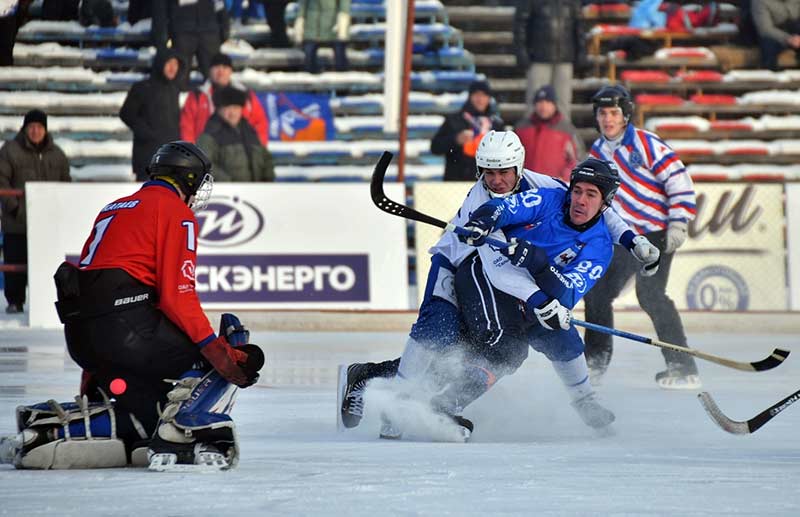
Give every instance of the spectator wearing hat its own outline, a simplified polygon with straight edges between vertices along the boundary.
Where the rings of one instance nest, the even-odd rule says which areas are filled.
[[[212,57],[209,78],[201,87],[190,92],[186,99],[180,115],[180,127],[181,139],[195,144],[214,110],[213,94],[215,90],[230,86],[246,92],[246,100],[243,110],[242,115],[250,124],[256,132],[262,145],[266,145],[268,140],[268,119],[261,103],[253,90],[238,82],[232,80],[233,66],[231,58],[225,54],[219,53]]]
[[[198,67],[204,78],[208,78],[212,57],[220,52],[221,44],[227,40],[230,34],[230,25],[228,13],[224,2],[216,0],[161,0],[152,2],[152,21],[151,38],[157,49],[166,49],[170,40],[172,44],[171,48],[175,50],[187,66],[179,74],[179,84],[183,90],[189,89],[189,78],[193,57],[197,57]]]
[[[581,52],[584,35],[581,25],[581,2],[577,0],[517,0],[514,22],[514,41],[517,52],[517,65],[527,70],[526,104],[531,106],[534,92],[543,85],[553,84],[562,103],[561,111],[566,117],[570,117],[570,106],[572,98],[572,88],[573,66]]]
[[[15,137],[4,144],[0,150],[0,189],[23,189],[27,181],[57,181],[70,182],[69,165],[66,155],[54,142],[47,130],[47,116],[42,110],[34,109],[25,115],[22,127]],[[26,206],[23,197],[1,197],[2,203],[2,220],[4,258],[5,264],[27,264],[27,254]],[[6,313],[22,313],[26,297],[27,273],[5,272],[4,294],[8,303]]]
[[[503,121],[496,113],[492,104],[492,93],[488,82],[479,80],[470,84],[468,91],[468,98],[459,111],[447,116],[431,141],[431,152],[436,155],[445,155],[445,168],[444,181],[474,181],[477,175],[475,153],[482,136],[492,130],[502,131],[504,127]]]
[[[120,119],[133,131],[132,169],[139,181],[144,181],[148,179],[147,167],[152,156],[162,144],[180,139],[179,118],[180,114],[178,74],[183,64],[176,52],[170,49],[158,51],[153,61],[150,77],[134,84],[129,91],[119,113]]]
[[[243,110],[247,100],[247,93],[237,88],[230,86],[216,90],[212,96],[216,108],[214,113],[209,119],[197,143],[206,153],[214,165],[214,178],[221,181],[254,182],[275,181],[275,174],[271,154],[261,143],[254,129],[243,116]]]
[[[576,129],[569,119],[559,111],[555,89],[550,85],[545,85],[535,92],[533,100],[533,111],[528,118],[521,120],[515,129],[525,149],[525,157],[524,168],[549,175],[569,183],[571,171],[586,151],[579,137]]]

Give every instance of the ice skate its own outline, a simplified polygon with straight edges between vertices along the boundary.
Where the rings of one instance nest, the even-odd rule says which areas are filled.
[[[368,380],[371,378],[369,374],[369,364],[354,363],[347,366],[343,365],[339,365],[338,388],[338,410],[337,426],[340,431],[358,426],[363,416],[364,404],[363,396]]]
[[[695,367],[672,363],[667,365],[667,369],[657,373],[654,378],[661,389],[680,390],[696,390],[702,388],[702,383]]]
[[[591,393],[572,402],[573,407],[575,408],[578,414],[587,426],[600,430],[606,428],[615,421],[615,416],[613,412],[599,404],[595,393]]]

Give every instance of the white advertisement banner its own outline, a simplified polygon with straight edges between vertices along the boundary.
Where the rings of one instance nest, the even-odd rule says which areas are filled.
[[[204,308],[232,310],[237,308],[260,309],[363,309],[408,310],[408,279],[405,220],[382,212],[373,205],[367,184],[273,184],[217,183],[208,207],[197,214],[200,229],[196,278],[198,292]],[[60,326],[53,304],[56,297],[52,275],[60,263],[67,258],[76,261],[97,214],[105,205],[136,190],[138,185],[127,183],[88,184],[28,183],[26,187],[28,230],[30,325],[48,327]],[[404,185],[388,183],[385,187],[390,198],[404,199]]]
[[[791,310],[800,310],[800,184],[786,184],[786,196],[787,244],[789,269],[790,305]]]

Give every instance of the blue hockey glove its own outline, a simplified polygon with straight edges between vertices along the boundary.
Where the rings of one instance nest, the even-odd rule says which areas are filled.
[[[242,346],[249,343],[249,330],[247,330],[236,315],[229,313],[222,313],[220,321],[220,327],[218,335],[225,337],[230,345],[234,347]]]
[[[494,228],[503,210],[503,205],[494,205],[490,202],[477,208],[471,215],[469,220],[463,227],[470,232],[470,236],[458,235],[459,240],[469,245],[477,247],[484,244],[488,235]]]
[[[531,273],[535,275],[548,265],[548,259],[544,250],[527,241],[511,238],[509,247],[504,249],[500,249],[501,253],[509,258],[512,265],[528,269]]]

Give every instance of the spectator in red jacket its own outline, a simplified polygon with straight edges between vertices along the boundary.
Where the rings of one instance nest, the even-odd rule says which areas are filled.
[[[262,144],[266,146],[268,139],[268,123],[266,114],[254,91],[240,83],[232,81],[233,65],[230,57],[220,53],[212,58],[209,74],[209,78],[201,87],[190,92],[185,102],[180,115],[180,131],[182,140],[195,143],[204,130],[208,120],[214,112],[213,96],[214,90],[230,86],[247,92],[247,100],[243,110],[242,115],[255,130]]]
[[[515,130],[525,149],[525,157],[524,168],[558,178],[568,183],[571,171],[585,152],[584,146],[578,137],[576,127],[559,111],[554,87],[546,84],[535,92],[533,102],[534,110],[530,117],[519,122]]]

